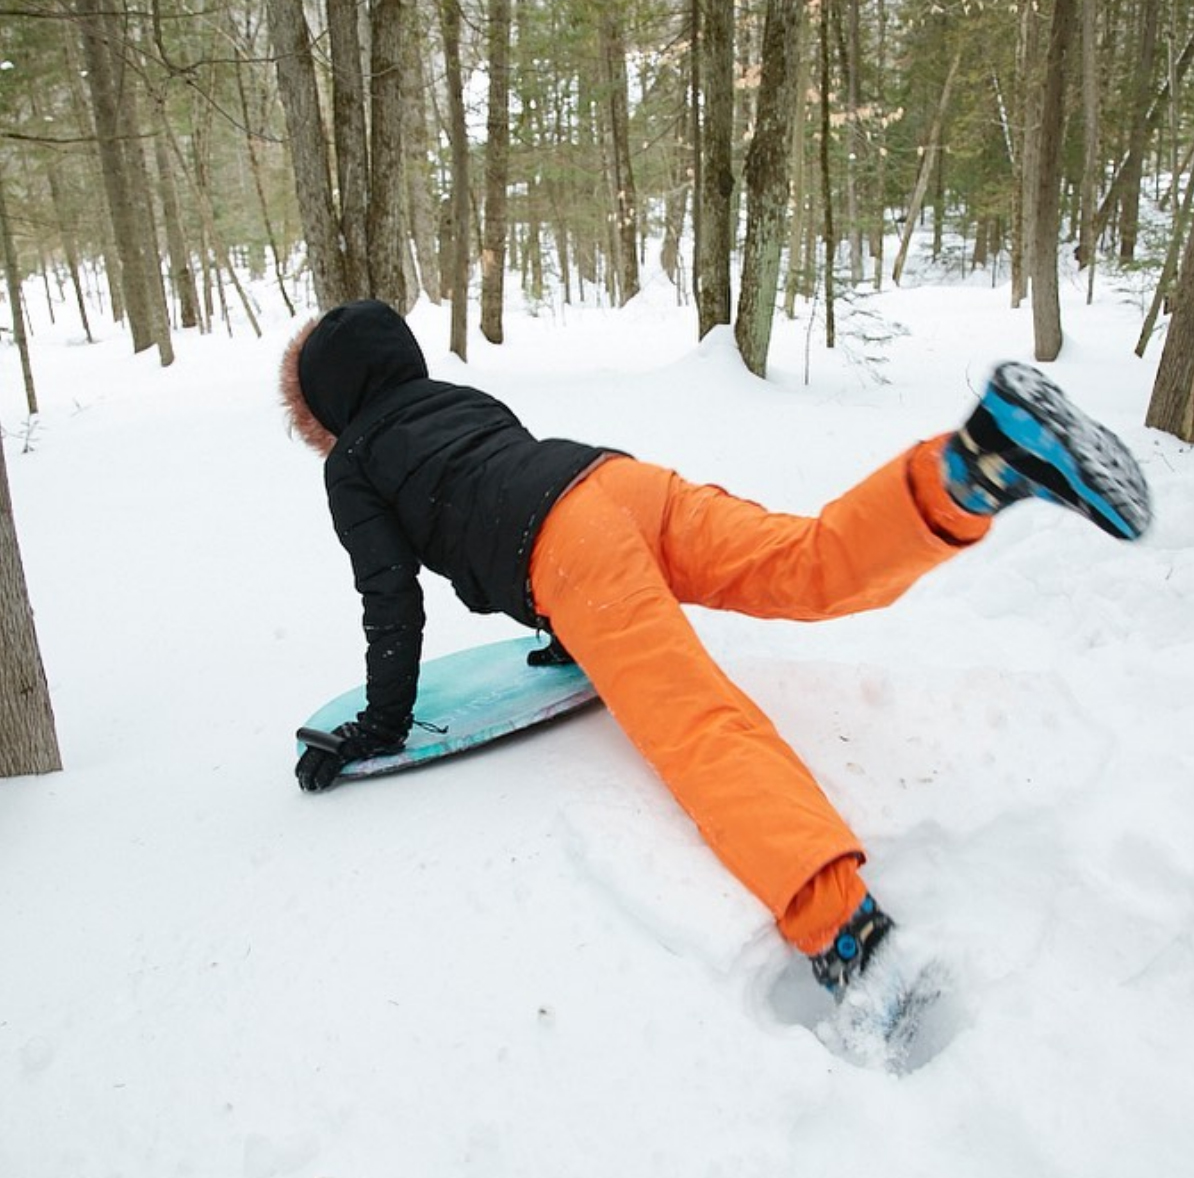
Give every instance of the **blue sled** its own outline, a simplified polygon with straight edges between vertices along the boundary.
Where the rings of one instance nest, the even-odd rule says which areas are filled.
[[[340,775],[342,779],[355,779],[393,773],[471,749],[575,711],[597,700],[596,691],[577,665],[533,667],[526,665],[527,654],[542,644],[537,638],[525,637],[479,646],[422,663],[415,709],[415,724],[402,751],[349,763]],[[338,696],[314,713],[303,727],[326,734],[352,718],[367,705],[364,685]],[[299,743],[300,755],[306,745]]]

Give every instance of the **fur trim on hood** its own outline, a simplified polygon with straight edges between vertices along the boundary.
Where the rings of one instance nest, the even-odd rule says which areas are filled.
[[[336,437],[318,421],[304,397],[299,377],[299,364],[303,347],[321,320],[317,317],[312,319],[299,330],[287,346],[281,360],[280,371],[280,387],[281,399],[288,419],[291,435],[296,434],[309,446],[326,458],[336,443]]]
[[[343,431],[372,399],[406,383],[427,379],[428,371],[422,351],[405,320],[389,305],[377,299],[361,299],[337,306],[300,330],[287,349],[282,361],[281,392],[294,432],[321,454],[328,454]]]

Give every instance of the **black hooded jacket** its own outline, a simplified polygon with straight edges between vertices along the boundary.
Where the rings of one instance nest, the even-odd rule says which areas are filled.
[[[364,716],[370,727],[390,738],[403,737],[411,724],[424,626],[423,599],[417,576],[422,565],[448,578],[462,601],[476,612],[503,612],[527,625],[540,626],[529,591],[528,568],[535,536],[556,498],[608,452],[568,440],[536,440],[505,405],[477,389],[429,379],[422,351],[403,318],[385,303],[369,300],[344,305],[324,315],[302,347],[297,366],[302,395],[313,415],[338,440],[326,459],[325,478],[330,508],[338,536],[351,557],[357,589],[362,597],[367,650],[368,709]]]

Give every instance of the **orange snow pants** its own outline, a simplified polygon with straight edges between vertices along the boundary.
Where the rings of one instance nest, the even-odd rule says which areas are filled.
[[[867,894],[857,869],[864,860],[863,847],[821,790],[810,772],[755,703],[731,682],[703,647],[682,608],[684,602],[760,617],[812,621],[887,606],[927,571],[985,533],[990,521],[953,506],[940,480],[940,439],[915,447],[824,508],[818,519],[773,513],[713,486],[694,486],[670,471],[623,457],[611,458],[594,469],[554,505],[535,542],[530,574],[536,608],[591,679],[612,715],[670,789],[724,865],[771,910],[784,936],[806,954],[822,950]]]

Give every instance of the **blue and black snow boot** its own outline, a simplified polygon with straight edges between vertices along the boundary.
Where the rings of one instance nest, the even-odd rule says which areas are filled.
[[[893,920],[880,910],[874,899],[868,894],[850,919],[839,930],[830,946],[821,953],[810,958],[816,980],[833,994],[839,1001],[851,979],[864,970],[868,962],[888,934],[895,926]]]
[[[997,366],[977,407],[964,426],[948,439],[944,452],[945,483],[952,498],[965,509],[978,514],[992,514],[1017,501],[1033,496],[1063,505],[1084,516],[1111,535],[1124,540],[1136,540],[1148,529],[1152,514],[1148,485],[1136,460],[1113,433],[1078,410],[1055,383],[1032,366],[1011,362]]]

